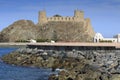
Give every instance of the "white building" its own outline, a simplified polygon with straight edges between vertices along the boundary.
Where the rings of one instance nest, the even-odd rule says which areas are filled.
[[[116,38],[117,38],[117,42],[120,42],[120,34],[118,34],[113,37]]]
[[[113,38],[104,38],[101,33],[96,33],[94,37],[94,41],[95,43],[98,42],[116,42],[114,43],[120,42],[120,34],[117,35]]]
[[[99,42],[102,38],[103,40],[103,38],[102,34],[98,33],[96,33],[94,37],[94,42]]]

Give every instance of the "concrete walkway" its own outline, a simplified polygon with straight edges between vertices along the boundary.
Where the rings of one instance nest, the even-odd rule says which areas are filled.
[[[45,43],[41,42],[43,43],[0,43],[0,46],[25,46],[30,45],[37,46],[41,45],[39,46],[89,46],[90,48],[90,46],[94,47],[98,46],[103,47],[101,46],[106,47],[111,47],[120,48],[120,43],[87,43],[73,42],[61,42],[53,43],[43,42]]]
[[[43,46],[41,45],[46,46],[87,46],[91,47],[89,46],[96,47],[96,46],[103,47],[111,47],[120,48],[120,43],[86,43],[74,42],[70,43],[72,42],[65,42],[67,43],[63,42],[65,43],[61,42],[57,42],[59,43],[30,43],[26,45],[40,46],[38,45]]]

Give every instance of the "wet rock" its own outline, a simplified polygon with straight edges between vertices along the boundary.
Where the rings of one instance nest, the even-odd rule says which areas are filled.
[[[56,74],[53,74],[49,76],[48,80],[58,80],[58,76],[57,78]]]
[[[51,75],[49,78],[49,80],[109,80],[113,79],[114,80],[119,79],[114,77],[117,75],[118,78],[118,76],[117,74],[120,74],[120,60],[118,50],[115,54],[113,50],[112,52],[105,50],[106,51],[102,50],[84,50],[80,51],[76,50],[68,51],[62,51],[46,50],[36,49],[38,48],[33,49],[25,48],[21,48],[23,49],[18,49],[18,50],[11,53],[3,56],[2,59],[5,63],[23,66],[41,67],[50,68],[54,71],[58,68],[64,71],[60,71],[58,75]]]

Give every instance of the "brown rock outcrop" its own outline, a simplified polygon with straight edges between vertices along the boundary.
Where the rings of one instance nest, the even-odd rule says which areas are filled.
[[[87,19],[83,22],[59,22],[61,21],[57,22],[48,22],[48,23],[38,27],[42,28],[41,29],[40,38],[45,39],[50,39],[59,41],[70,42],[89,42],[93,41],[93,38],[95,33],[90,24],[90,19]]]
[[[8,42],[12,42],[20,40],[21,40],[36,39],[38,34],[38,30],[40,30],[38,28],[32,21],[28,20],[21,20],[17,21],[12,24],[3,30],[2,31],[0,37],[2,42],[3,41]]]

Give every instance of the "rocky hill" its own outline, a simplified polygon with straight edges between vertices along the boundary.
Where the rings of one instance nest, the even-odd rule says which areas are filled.
[[[74,42],[75,41],[86,42],[91,41],[93,40],[94,32],[92,28],[89,23],[89,20],[86,20],[86,22],[49,22],[46,24],[42,26],[40,26],[41,30],[41,38],[51,39],[61,41],[70,41]]]
[[[12,42],[22,40],[34,39],[38,39],[47,40],[45,39],[51,40],[62,41],[67,42],[65,41],[70,41],[75,42],[73,41],[87,42],[85,41],[89,42],[93,40],[94,32],[94,31],[91,26],[90,23],[90,19],[86,19],[85,21],[81,22],[48,22],[47,24],[41,25],[35,25],[32,21],[28,20],[20,20],[15,22],[3,30],[1,31],[0,36],[0,41],[3,42],[3,41],[8,42]]]
[[[38,28],[32,21],[28,20],[20,20],[18,21],[17,21],[12,24],[3,30],[2,31],[0,36],[0,40],[3,41],[8,42],[12,42],[20,40],[27,40],[33,38],[31,39],[36,39],[38,34],[36,34],[40,31],[38,31],[39,29]]]

